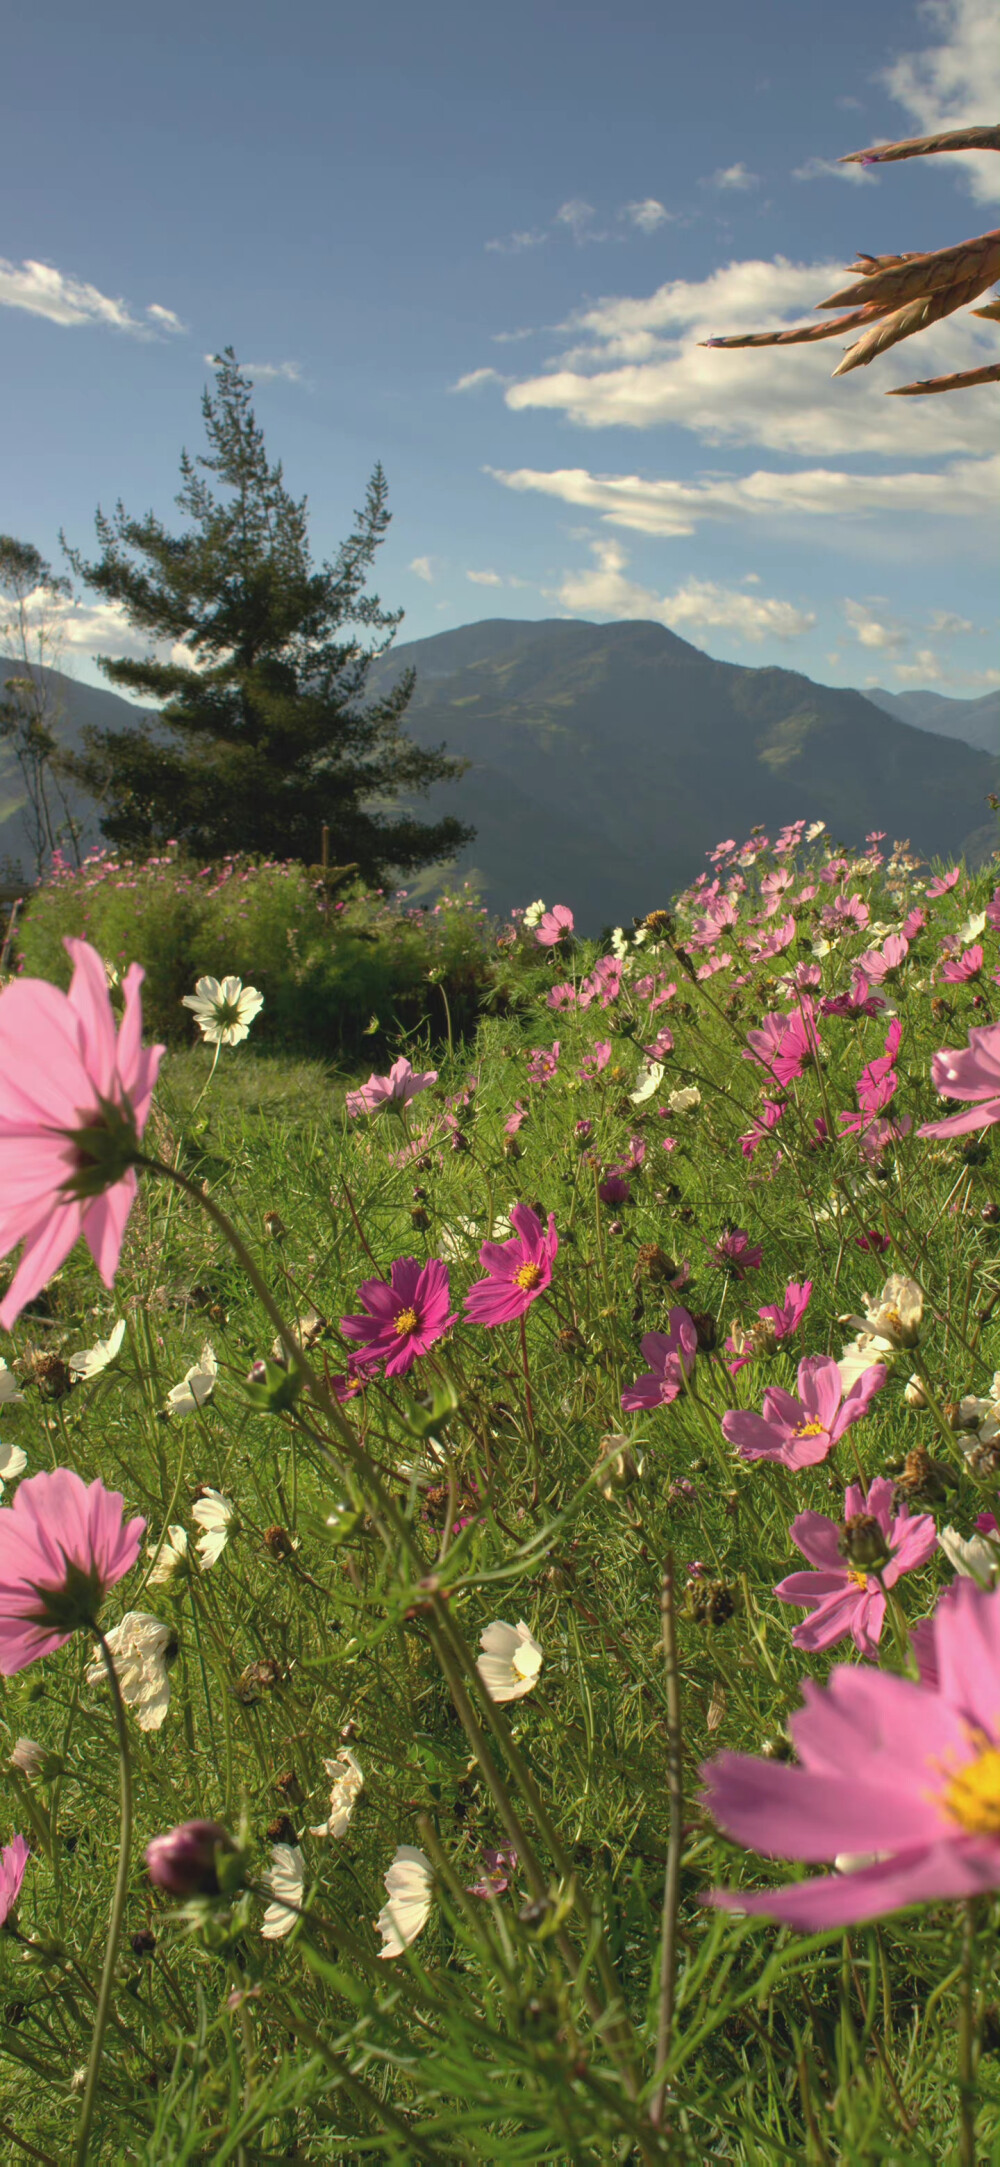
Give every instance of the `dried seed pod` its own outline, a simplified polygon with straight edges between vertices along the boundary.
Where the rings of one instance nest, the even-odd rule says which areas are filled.
[[[684,1604],[685,1612],[694,1622],[720,1627],[734,1615],[737,1608],[736,1590],[729,1584],[719,1579],[689,1579],[685,1589]]]
[[[263,1538],[265,1547],[271,1557],[275,1559],[287,1558],[293,1554],[295,1547],[294,1540],[284,1528],[276,1524],[266,1530]]]

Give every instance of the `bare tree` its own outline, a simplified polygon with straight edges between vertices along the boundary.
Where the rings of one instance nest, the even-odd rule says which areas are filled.
[[[0,534],[0,635],[0,645],[19,667],[0,688],[0,740],[12,747],[26,792],[25,815],[35,879],[39,879],[56,849],[67,844],[76,863],[80,863],[79,825],[72,814],[60,778],[57,727],[63,708],[52,676],[61,653],[61,608],[73,593],[68,580],[55,574],[34,545]]]

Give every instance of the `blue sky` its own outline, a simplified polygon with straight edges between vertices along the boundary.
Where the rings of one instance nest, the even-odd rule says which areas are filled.
[[[180,445],[198,450],[205,356],[228,342],[256,372],[258,412],[293,489],[309,493],[316,554],[335,550],[377,457],[388,471],[394,520],[377,581],[411,639],[483,616],[654,616],[723,659],[801,669],[830,684],[929,685],[969,697],[1000,683],[996,642],[996,399],[991,390],[920,401],[885,400],[887,386],[993,356],[995,327],[957,317],[834,383],[842,343],[751,355],[704,352],[706,335],[800,320],[837,285],[856,251],[937,248],[995,223],[1000,158],[941,158],[864,175],[832,166],[839,153],[930,126],[996,117],[1000,62],[993,1],[731,0],[504,1],[370,0],[360,9],[324,0],[175,0],[169,9],[40,0],[7,16],[0,239],[0,397],[6,426],[4,526],[59,560],[58,531],[87,548],[96,503],[171,516]],[[135,651],[128,629],[82,604],[67,623],[66,665],[93,678],[92,651]]]

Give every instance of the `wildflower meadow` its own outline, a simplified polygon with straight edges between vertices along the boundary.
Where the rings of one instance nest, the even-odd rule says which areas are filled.
[[[348,1070],[265,1031],[279,998],[278,935],[257,974],[243,922],[229,954],[196,938],[163,1048],[153,1043],[118,883],[64,874],[30,906],[19,968],[0,991],[0,1653],[2,1734],[0,2124],[6,2157],[47,2161],[616,2162],[975,2162],[1000,2158],[1000,1021],[999,867],[929,866],[881,834],[851,853],[807,822],[720,843],[692,889],[600,941],[580,938],[568,906],[539,900],[500,925],[454,902],[450,950],[477,955],[472,1017],[459,1028],[423,966],[424,1006],[381,1024]],[[303,954],[328,905],[298,882]],[[153,967],[161,1031],[168,976]]]

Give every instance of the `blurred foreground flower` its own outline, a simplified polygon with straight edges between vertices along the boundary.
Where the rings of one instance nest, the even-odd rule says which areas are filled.
[[[863,1853],[877,1860],[859,1869],[751,1894],[737,1890],[713,1891],[709,1901],[731,1910],[763,1914],[809,1933],[864,1922],[916,1903],[970,1897],[1000,1885],[1000,1593],[986,1593],[966,1579],[947,1589],[933,1617],[933,1652],[937,1689],[869,1666],[836,1667],[825,1687],[803,1680],[804,1707],[787,1720],[800,1766],[726,1753],[705,1768],[705,1802],[726,1834],[770,1856],[821,1863]]]
[[[18,1898],[30,1852],[26,1839],[16,1833],[10,1843],[0,1851],[0,1928],[5,1924]]]
[[[237,1846],[228,1831],[220,1824],[205,1820],[192,1820],[152,1839],[146,1849],[146,1864],[151,1880],[170,1895],[183,1900],[197,1895],[206,1896],[217,1895],[220,1891],[219,1867],[221,1860],[237,1856]]]
[[[790,1529],[792,1541],[817,1570],[793,1573],[773,1590],[782,1601],[803,1607],[812,1614],[792,1630],[794,1646],[818,1652],[850,1634],[860,1655],[876,1660],[886,1609],[885,1591],[903,1574],[924,1564],[937,1545],[936,1527],[931,1515],[911,1516],[904,1504],[894,1512],[895,1486],[883,1477],[876,1477],[865,1494],[858,1484],[849,1486],[845,1492],[843,1525],[811,1510],[797,1516]]]
[[[9,1331],[24,1306],[41,1290],[83,1234],[105,1285],[111,1286],[137,1184],[135,1169],[163,1047],[142,1048],[141,967],[132,964],[124,979],[124,1015],[117,1034],[103,965],[97,952],[82,940],[66,939],[74,970],[68,994],[39,979],[18,979],[0,992],[0,1255],[22,1244],[21,1261],[0,1308],[0,1324]]]
[[[9,1676],[63,1645],[75,1630],[94,1627],[105,1594],[135,1564],[146,1521],[138,1516],[123,1526],[121,1494],[108,1491],[98,1479],[87,1486],[72,1469],[57,1469],[54,1473],[43,1471],[20,1484],[11,1506],[0,1508],[0,1673]]]
[[[519,1620],[515,1627],[498,1620],[485,1628],[480,1639],[481,1654],[477,1661],[479,1676],[490,1698],[498,1703],[522,1698],[536,1686],[543,1661],[543,1653],[524,1620]]]
[[[253,986],[244,987],[240,977],[231,975],[220,981],[211,976],[203,976],[197,981],[195,994],[182,996],[182,1004],[191,1009],[205,1042],[219,1046],[234,1046],[247,1038],[250,1026],[264,1005],[264,996]]]
[[[1000,1122],[1000,1023],[969,1030],[968,1046],[964,1049],[943,1049],[932,1056],[931,1080],[940,1097],[972,1101],[967,1111],[921,1126],[917,1133],[922,1137],[947,1137],[965,1134]]]
[[[416,1846],[400,1845],[384,1878],[388,1901],[379,1913],[376,1925],[384,1943],[378,1954],[381,1959],[396,1957],[414,1941],[425,1925],[430,1912],[433,1894],[433,1869],[424,1852]]]

